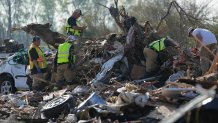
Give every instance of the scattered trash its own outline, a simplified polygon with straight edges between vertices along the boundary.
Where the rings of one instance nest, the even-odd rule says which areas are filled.
[[[87,93],[89,91],[90,87],[88,86],[78,86],[71,92],[74,94],[82,95]]]
[[[142,107],[144,107],[147,102],[149,98],[149,94],[147,93],[143,95],[143,94],[136,93],[130,92],[121,92],[118,97],[118,99],[116,103],[117,104],[119,105],[124,104],[129,104],[134,103],[139,106]]]
[[[77,122],[77,118],[75,114],[68,114],[65,119],[65,123],[76,123]]]
[[[75,106],[75,102],[72,96],[70,95],[62,95],[64,96],[60,96],[55,98],[47,103],[43,106],[41,111],[44,117],[47,118],[51,119],[52,118],[58,118],[60,114],[64,113],[64,115],[66,115],[71,111],[69,110]]]
[[[195,91],[195,89],[193,88],[162,88],[162,95],[166,96],[167,97],[174,97],[182,95],[183,92],[191,91]]]
[[[176,73],[171,75],[167,81],[170,82],[174,82],[178,80],[179,79],[180,79],[185,76],[185,71],[179,71]]]
[[[108,72],[112,69],[114,64],[118,61],[119,61],[123,58],[123,54],[118,54],[103,64],[100,72],[97,74],[95,79],[91,81],[93,82],[91,83],[103,82],[101,83],[106,83],[105,79],[106,81],[106,74],[108,74]]]
[[[106,102],[94,92],[94,93],[91,94],[85,101],[78,105],[79,106],[75,109],[79,112],[88,106],[96,104],[106,104]]]

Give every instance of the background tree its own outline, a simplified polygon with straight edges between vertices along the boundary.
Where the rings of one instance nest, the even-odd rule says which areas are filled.
[[[11,6],[11,0],[7,0],[8,12],[8,26],[7,33],[7,37],[12,38],[11,30],[12,24],[12,15],[11,8],[12,4]]]

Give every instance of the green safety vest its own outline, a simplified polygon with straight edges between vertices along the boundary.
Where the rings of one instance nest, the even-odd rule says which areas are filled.
[[[57,63],[68,63],[69,61],[68,57],[69,59],[69,50],[72,44],[68,42],[66,42],[61,44],[60,44],[58,48],[58,56]],[[73,63],[75,63],[76,57],[76,56],[74,53],[72,57],[73,57]]]
[[[42,51],[39,47],[34,45],[35,44],[31,44],[28,52],[29,59],[29,63],[30,69],[33,69],[34,65],[34,64],[31,58],[29,51],[33,48],[35,48],[38,55],[37,61],[36,59],[38,65],[40,69],[47,68],[47,66],[46,59],[43,52]]]
[[[66,27],[65,25],[66,31],[66,32],[75,36],[80,36],[81,32],[80,30],[76,30],[71,27],[72,26],[68,24],[68,21],[69,17],[66,21]],[[77,26],[78,25],[78,21],[76,21]]]
[[[166,38],[162,38],[162,39],[154,41],[153,42],[149,44],[149,48],[150,48],[158,52],[159,52],[165,49],[166,47],[164,42]]]

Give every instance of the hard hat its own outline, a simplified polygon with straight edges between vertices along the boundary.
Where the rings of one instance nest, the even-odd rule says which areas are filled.
[[[195,29],[193,27],[189,27],[187,33],[188,31],[188,35],[190,38],[192,31]]]
[[[41,41],[40,37],[38,36],[34,36],[33,39],[33,41]]]
[[[69,36],[67,41],[71,41],[72,42],[76,40],[76,37],[72,35]]]
[[[12,39],[10,39],[9,42],[12,43],[15,41]]]

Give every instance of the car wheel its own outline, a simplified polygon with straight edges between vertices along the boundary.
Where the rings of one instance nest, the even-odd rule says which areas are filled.
[[[62,95],[64,96],[57,97],[47,103],[43,106],[41,112],[42,110],[43,115],[47,118],[51,119],[52,118],[58,118],[60,114],[62,114],[64,110],[64,115],[68,115],[66,114],[70,113],[70,109],[74,108],[75,104],[75,102],[74,98],[70,95]]]
[[[1,94],[2,94],[6,95],[11,93],[15,93],[16,91],[13,80],[11,77],[7,76],[3,76],[2,78],[1,76],[0,83],[0,90]]]

